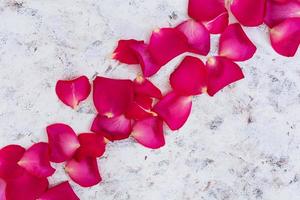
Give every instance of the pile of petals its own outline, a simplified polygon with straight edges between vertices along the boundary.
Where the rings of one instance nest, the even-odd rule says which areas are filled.
[[[275,51],[284,56],[294,56],[299,46],[300,40],[300,0],[295,0],[209,0],[188,0],[188,13],[191,18],[181,22],[177,26],[157,29],[153,31],[148,41],[140,41],[133,39],[119,41],[113,54],[112,58],[124,64],[140,66],[142,73],[133,80],[115,79],[104,77],[96,77],[92,82],[84,76],[69,80],[59,80],[56,85],[56,93],[59,99],[66,105],[74,109],[92,93],[96,113],[89,132],[77,134],[70,126],[60,123],[49,125],[46,129],[49,142],[39,142],[26,149],[18,145],[8,145],[0,150],[0,200],[74,200],[79,199],[74,192],[68,181],[63,181],[56,185],[49,186],[48,178],[56,172],[51,163],[61,163],[72,181],[83,187],[91,187],[101,182],[101,178],[97,160],[105,153],[106,145],[112,142],[126,139],[130,137],[138,143],[148,148],[157,149],[165,146],[164,123],[171,130],[178,130],[185,124],[191,112],[193,96],[204,94],[213,96],[228,85],[244,78],[243,72],[237,63],[252,58],[256,51],[256,47],[251,41],[243,30],[243,26],[257,26],[265,23],[270,29],[270,42]],[[184,57],[169,77],[169,82],[172,89],[165,94],[148,79],[157,73],[163,67],[172,60],[183,53],[191,53]],[[209,57],[204,61],[200,60],[199,55],[207,56],[210,51],[210,34],[220,34],[218,54]],[[238,23],[229,23],[229,17],[232,12]]]

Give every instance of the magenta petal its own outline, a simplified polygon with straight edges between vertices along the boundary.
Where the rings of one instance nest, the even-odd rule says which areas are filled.
[[[174,92],[170,92],[161,100],[155,105],[153,109],[167,124],[171,130],[177,130],[183,126],[187,120],[190,114],[192,106],[192,97],[188,96],[180,96]]]
[[[187,51],[188,51],[188,41],[184,34],[178,30],[174,28],[162,28],[154,31],[151,36],[149,44],[149,50],[150,54],[155,62],[159,65],[162,66],[169,62],[171,60],[181,54]]]
[[[126,64],[139,64],[139,61],[134,51],[131,49],[132,45],[138,44],[142,44],[145,42],[141,41],[134,40],[130,39],[132,40],[120,40],[118,43],[118,45],[115,50],[112,56],[112,58]]]
[[[6,195],[6,182],[2,179],[0,177],[0,200],[7,200]]]
[[[156,87],[153,83],[141,76],[138,76],[134,81],[134,92],[139,95],[143,95],[155,98],[160,99],[162,98],[162,94],[159,88]]]
[[[78,161],[74,159],[67,162],[65,169],[68,174],[73,181],[83,187],[90,187],[95,185],[101,182],[101,180],[102,180],[100,175],[96,158],[88,158],[90,157]]]
[[[51,188],[41,196],[38,200],[80,200],[74,192],[72,188],[69,183],[70,182],[66,182],[68,181],[64,182]]]
[[[245,33],[240,25],[236,23],[237,24],[232,24],[227,27],[227,28],[221,35],[219,43],[219,55],[230,59],[236,61],[244,61],[249,59],[253,57],[253,56],[256,51],[256,47],[250,40]]]
[[[54,124],[47,127],[47,131],[50,150],[50,161],[58,163],[63,162],[70,159],[74,154],[80,145],[76,134],[70,126],[63,124]]]
[[[223,12],[218,16],[210,21],[206,22],[204,22],[204,24],[208,31],[212,34],[219,34],[223,32],[227,27],[229,23],[229,17],[228,12]]]
[[[291,57],[295,55],[299,46],[300,42],[300,18],[291,18],[284,21],[270,30],[270,37],[272,46],[276,52],[284,56]]]
[[[189,0],[188,9],[188,13],[190,17],[198,21],[209,21],[215,18],[222,13],[227,11],[226,10],[225,5],[223,0],[209,0],[209,2],[206,0]]]
[[[190,19],[178,25],[176,28],[177,29],[181,32],[187,37],[189,46],[189,51],[193,53],[204,55],[208,54],[210,50],[210,35],[208,31],[204,25],[202,23],[194,21],[195,20]]]
[[[213,96],[219,91],[230,84],[244,78],[243,72],[242,71],[238,65],[232,61],[224,57],[213,57],[209,58],[206,64],[208,73],[208,80],[207,93],[211,96]]]
[[[59,80],[56,85],[56,93],[59,99],[65,104],[73,108],[75,108],[80,102],[84,100],[89,96],[91,89],[91,87],[88,79],[85,75],[80,77],[72,80]]]

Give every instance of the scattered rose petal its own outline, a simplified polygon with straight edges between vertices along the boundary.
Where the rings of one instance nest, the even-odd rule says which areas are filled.
[[[79,147],[80,145],[76,134],[70,126],[63,124],[54,124],[47,127],[47,131],[49,144],[50,152],[50,161],[58,163],[63,162],[70,159],[74,154]]]
[[[154,116],[157,114],[153,112],[149,109],[149,110],[145,108],[144,108],[136,102],[133,102],[131,106],[128,109],[126,113],[126,118],[130,119],[139,120],[144,119],[149,117]]]
[[[36,200],[80,200],[74,192],[72,188],[69,183],[70,182],[66,182],[68,181],[64,182],[51,188],[46,192],[39,198]]]
[[[132,49],[132,45],[139,44],[143,44],[144,42],[131,39],[132,40],[120,40],[118,43],[118,45],[115,50],[112,56],[112,58],[126,64],[139,64],[139,61],[135,53]]]
[[[59,80],[56,85],[56,93],[59,99],[65,104],[73,108],[73,109],[77,107],[80,102],[84,100],[89,96],[91,89],[91,87],[88,79],[85,75],[80,77],[72,80]]]
[[[226,30],[221,34],[219,45],[219,55],[225,57],[226,57],[235,61],[244,61],[249,59],[253,56],[256,51],[256,47],[255,46],[249,39],[239,24],[235,23],[228,26]]]
[[[152,107],[153,103],[153,99],[149,96],[148,96],[141,94],[136,94],[134,98],[134,102],[136,103],[143,108],[147,110],[148,110],[152,109],[153,105]]]
[[[6,195],[6,182],[2,179],[0,177],[0,200],[7,200]]]
[[[204,24],[208,31],[212,34],[219,34],[223,32],[227,27],[229,23],[229,17],[228,12],[223,12],[215,18],[210,21],[206,22],[204,22]]]
[[[153,83],[141,76],[138,76],[134,81],[134,92],[139,95],[144,95],[155,98],[160,99],[162,98],[162,94],[160,90],[160,89],[157,88]]]

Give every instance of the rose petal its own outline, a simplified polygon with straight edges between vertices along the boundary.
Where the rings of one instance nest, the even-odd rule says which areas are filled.
[[[222,13],[226,12],[224,1],[220,0],[209,0],[209,2],[206,0],[189,0],[188,9],[188,13],[190,17],[198,21],[208,21],[212,20]]]
[[[204,22],[204,25],[211,34],[219,34],[223,32],[227,27],[229,23],[229,16],[228,12],[223,12],[215,18],[210,21],[206,22]]]
[[[183,126],[187,120],[191,111],[192,105],[192,98],[189,96],[180,96],[174,92],[170,92],[161,100],[155,105],[153,109],[167,124],[170,128],[172,130],[177,130]]]
[[[84,100],[89,96],[91,89],[91,87],[88,79],[85,75],[80,77],[72,80],[59,80],[56,85],[56,93],[59,99],[65,104],[73,108],[77,108],[76,107],[80,102]]]
[[[100,175],[96,158],[92,158],[88,157],[79,161],[78,161],[74,159],[69,161],[66,165],[65,169],[68,174],[73,181],[83,187],[90,187],[95,185],[101,182],[101,180],[102,180]]]
[[[154,116],[157,114],[153,112],[149,109],[148,111],[146,108],[144,108],[136,102],[133,102],[131,106],[128,109],[126,113],[126,118],[130,119],[139,120],[144,119],[149,117]]]
[[[2,179],[0,177],[0,200],[7,200],[6,195],[6,182]]]
[[[213,96],[219,91],[228,85],[239,80],[244,78],[243,72],[242,71],[238,65],[229,59],[228,59],[224,57],[210,57],[207,62],[206,64],[208,73],[208,80],[207,93],[211,96]]]
[[[291,57],[295,55],[299,46],[300,42],[300,18],[291,18],[284,21],[270,30],[270,38],[272,46],[276,52],[284,56]]]
[[[146,147],[153,149],[157,149],[165,145],[165,140],[163,130],[163,121],[157,117],[150,117],[136,122],[133,127],[132,136],[139,143]]]
[[[256,1],[250,0],[232,0],[230,7],[231,10],[233,14],[242,25],[247,26],[257,26],[263,23],[264,21],[266,2],[266,0],[254,0]]]
[[[201,60],[197,58],[189,56],[187,56],[175,70],[171,75],[170,78],[170,83],[173,89],[179,94],[187,96],[197,95],[202,93],[204,88],[206,91],[207,79],[207,74],[205,66]]]
[[[143,44],[144,42],[131,39],[132,40],[120,40],[118,43],[118,45],[115,50],[112,56],[112,58],[126,64],[139,64],[139,60],[136,55],[134,51],[132,50],[131,46],[135,44]]]
[[[230,59],[236,61],[244,61],[249,59],[253,56],[256,51],[256,47],[255,46],[249,39],[245,33],[240,25],[236,23],[237,24],[232,24],[228,26],[226,30],[221,34],[219,45],[219,55]]]
[[[195,20],[190,19],[178,25],[176,28],[177,29],[181,32],[187,37],[189,45],[189,50],[190,52],[202,55],[206,55],[209,53],[210,49],[210,35],[208,31],[204,25],[202,23],[194,21]]]
[[[138,104],[138,105],[147,110],[151,110],[153,106],[152,107],[153,103],[153,99],[151,97],[143,95],[144,94],[136,94],[134,98],[134,103]]]
[[[28,172],[35,176],[40,177],[48,177],[52,175],[55,171],[55,169],[51,167],[49,159],[49,147],[47,143],[41,142],[33,145],[25,152],[23,156],[18,163],[21,167],[25,168]]]
[[[162,98],[162,94],[159,88],[156,87],[153,83],[141,76],[138,76],[134,81],[134,92],[139,95],[143,95],[155,98],[160,99]]]
[[[160,66],[164,65],[174,58],[183,53],[187,51],[188,51],[188,43],[187,39],[183,33],[174,28],[162,28],[154,31],[151,36],[149,44],[149,50],[150,54],[155,62]]]
[[[63,124],[61,124],[57,123],[59,124],[54,124],[47,127],[47,131],[49,144],[50,152],[50,161],[58,163],[63,162],[70,159],[74,154],[79,147],[80,145],[76,134],[70,126]]]
[[[124,115],[122,115],[115,117],[110,117],[98,115],[97,116],[94,120],[92,125],[91,130],[92,131],[96,133],[102,132],[103,136],[105,137],[111,141],[120,140],[122,140],[128,138],[130,134],[132,129],[131,124],[131,120],[127,119]]]
[[[95,106],[100,115],[104,115],[111,118],[111,117],[118,116],[125,113],[126,110],[133,100],[134,96],[133,85],[132,81],[128,80],[122,80],[112,79],[101,77],[97,77],[94,81],[93,97]]]
[[[74,192],[72,188],[69,183],[70,182],[66,182],[68,181],[64,182],[51,188],[46,192],[39,198],[36,200],[80,200]]]

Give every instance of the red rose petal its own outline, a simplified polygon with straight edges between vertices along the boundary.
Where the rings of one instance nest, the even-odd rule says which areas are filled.
[[[97,77],[94,81],[93,97],[95,106],[99,114],[106,116],[112,118],[110,117],[118,116],[126,112],[126,110],[133,100],[134,96],[133,85],[132,81],[128,80],[122,80],[112,79],[101,77]]]
[[[201,60],[197,58],[189,56],[187,56],[175,70],[171,75],[170,78],[170,83],[173,89],[179,94],[187,96],[197,95],[202,93],[204,88],[206,91],[207,78],[207,74],[205,66]]]
[[[72,188],[69,183],[70,182],[66,182],[68,181],[64,182],[51,188],[46,192],[39,198],[36,200],[80,200],[74,192]]]
[[[41,142],[33,145],[25,152],[23,156],[18,163],[21,167],[25,168],[29,173],[38,177],[48,177],[52,175],[55,171],[55,169],[51,167],[49,159],[49,147],[47,143]]]
[[[207,93],[211,96],[213,96],[219,91],[228,85],[239,80],[244,78],[243,72],[242,71],[238,65],[229,59],[228,59],[224,57],[213,57],[209,58],[206,64],[208,72],[208,80]]]
[[[192,97],[188,96],[180,96],[174,92],[170,92],[161,100],[155,105],[153,109],[167,124],[170,128],[172,130],[177,130],[183,126],[187,120],[190,114],[192,106]]]
[[[50,150],[50,161],[58,163],[63,162],[70,159],[74,154],[79,147],[80,145],[76,134],[70,126],[63,124],[54,124],[47,127],[47,131]]]
[[[105,137],[111,141],[120,140],[122,140],[128,138],[130,134],[132,129],[131,124],[131,120],[126,118],[124,115],[122,115],[115,117],[110,117],[98,115],[97,116],[94,120],[92,125],[91,130],[92,131],[96,133],[102,132],[103,136]]]
[[[92,158],[88,157],[79,161],[78,161],[74,159],[67,162],[65,169],[66,171],[69,175],[72,180],[78,184],[83,187],[90,187],[95,185],[101,182],[101,180],[102,180],[100,175],[96,158]]]
[[[266,2],[266,0],[233,0],[231,3],[230,8],[233,14],[242,25],[247,26],[257,26],[263,23],[264,21]]]
[[[291,57],[295,55],[299,46],[300,42],[300,18],[291,18],[284,21],[270,30],[270,37],[272,46],[276,52],[284,56]]]
[[[156,116],[157,114],[151,111],[150,109],[148,110],[145,108],[144,108],[136,102],[133,102],[131,106],[128,109],[126,113],[126,118],[130,119],[139,120],[147,118],[152,116]]]
[[[6,195],[6,182],[2,179],[0,177],[0,200],[7,200]]]
[[[153,31],[153,32],[150,39],[149,46],[149,50],[150,54],[155,62],[160,66],[164,65],[179,55],[187,51],[188,51],[188,43],[187,39],[183,33],[182,33],[178,30],[174,28],[163,28]]]
[[[85,76],[81,76],[81,77],[71,80],[59,80],[56,85],[56,93],[59,99],[65,104],[73,108],[74,108],[82,101],[86,99],[89,95],[91,90],[91,86],[87,77]]]
[[[229,23],[229,16],[228,12],[223,12],[218,16],[210,21],[206,22],[204,22],[204,25],[211,34],[219,34],[223,32],[227,27]]]
[[[165,145],[165,140],[163,130],[163,121],[160,119],[156,117],[150,117],[136,122],[133,127],[132,136],[139,143],[146,147],[153,149],[157,149]]]
[[[236,61],[244,61],[249,59],[253,56],[256,51],[256,47],[255,46],[249,39],[245,33],[240,25],[236,23],[237,24],[232,24],[228,26],[226,30],[221,34],[219,45],[219,55],[230,59]]]
[[[112,56],[112,58],[126,64],[139,64],[139,61],[135,53],[131,48],[132,45],[137,44],[143,44],[144,42],[131,39],[132,40],[120,40],[118,43],[118,45],[115,50]]]
[[[142,94],[138,95],[140,94],[136,94],[134,98],[134,102],[136,103],[143,108],[147,110],[148,110],[152,109],[153,105],[152,107],[153,103],[153,99],[150,97]]]
[[[139,95],[144,95],[155,98],[160,99],[162,98],[162,94],[159,88],[156,87],[153,83],[141,76],[138,76],[134,81],[134,92]]]
[[[189,45],[189,50],[190,52],[202,55],[206,55],[209,53],[210,49],[210,35],[208,31],[204,25],[202,23],[194,21],[195,20],[190,19],[178,25],[176,28],[177,29],[181,32],[187,37]]]

